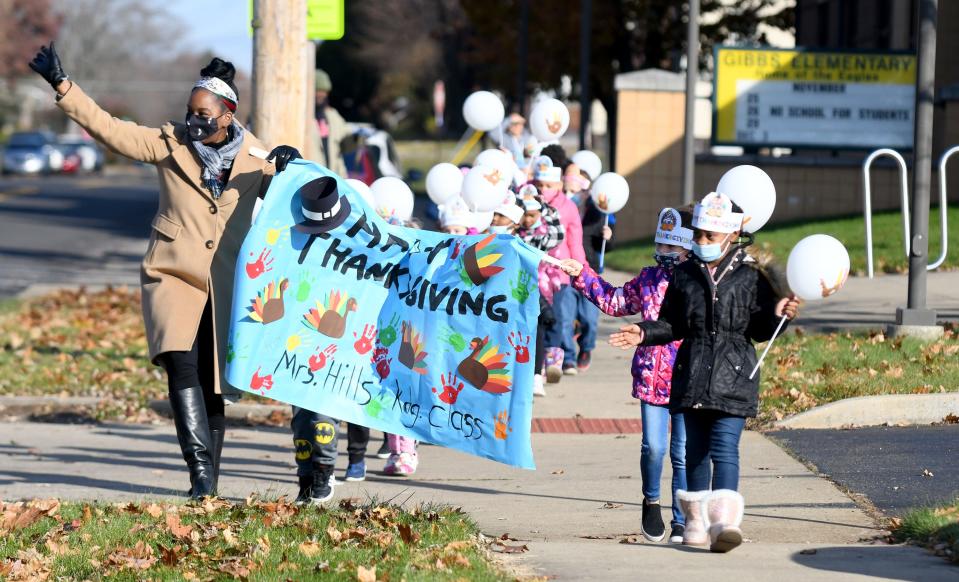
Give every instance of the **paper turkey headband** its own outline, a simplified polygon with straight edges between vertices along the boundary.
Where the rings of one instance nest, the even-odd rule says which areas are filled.
[[[692,248],[693,231],[689,228],[683,226],[680,213],[676,210],[672,208],[664,208],[659,215],[658,224],[655,237],[655,243],[679,246],[688,250]]]
[[[694,207],[692,227],[697,229],[723,233],[731,233],[741,229],[743,225],[744,213],[733,211],[733,204],[729,197],[722,193],[712,192],[703,198],[701,202]]]
[[[194,84],[194,89],[198,88],[202,88],[207,90],[219,97],[231,112],[235,112],[237,107],[238,99],[236,92],[224,81],[217,77],[202,77]]]

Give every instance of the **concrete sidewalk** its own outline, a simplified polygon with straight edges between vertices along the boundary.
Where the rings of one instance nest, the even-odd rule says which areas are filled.
[[[878,275],[873,279],[862,277],[852,277],[840,292],[822,301],[808,302],[802,307],[797,325],[815,331],[831,331],[859,327],[883,329],[887,325],[895,322],[896,308],[906,306],[908,291],[908,275]],[[927,306],[938,311],[940,323],[947,321],[959,321],[959,271],[939,272],[928,272]]]
[[[409,504],[437,502],[460,506],[477,520],[484,532],[495,537],[506,533],[520,540],[529,540],[530,553],[508,559],[523,570],[564,580],[636,580],[638,570],[666,577],[673,572],[710,574],[709,580],[860,580],[870,577],[898,580],[954,580],[956,569],[916,548],[860,544],[878,533],[871,520],[831,484],[818,478],[761,435],[750,431],[744,436],[742,490],[748,504],[743,529],[751,542],[723,557],[703,551],[645,543],[625,544],[619,542],[639,533],[641,499],[638,461],[641,438],[637,435],[536,435],[534,441],[538,471],[522,471],[438,447],[421,446],[421,468],[413,479],[388,478],[379,473],[383,461],[368,459],[370,474],[366,483],[339,483],[336,497],[376,498]],[[177,496],[188,486],[171,426],[115,425],[96,426],[7,423],[0,425],[0,497],[7,499],[55,496],[70,499],[127,500]],[[222,489],[226,496],[242,498],[254,491],[267,495],[296,495],[290,433],[281,429],[229,429],[224,454]],[[668,491],[668,470],[662,485]]]

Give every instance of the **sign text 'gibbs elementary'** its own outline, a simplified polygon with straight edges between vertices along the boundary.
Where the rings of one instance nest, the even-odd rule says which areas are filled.
[[[832,148],[911,148],[913,139],[916,60],[913,55],[888,53],[822,52],[800,50],[748,49],[721,46],[716,49],[716,76],[713,102],[715,119],[713,143],[727,145]]]

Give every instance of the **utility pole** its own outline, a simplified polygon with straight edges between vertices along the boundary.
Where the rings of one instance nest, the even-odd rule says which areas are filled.
[[[938,0],[918,0],[917,67],[915,118],[913,191],[907,308],[897,308],[896,325],[893,329],[893,335],[909,335],[931,340],[941,336],[943,328],[937,326],[936,312],[926,307],[928,251],[928,225],[930,198],[935,85],[936,29],[938,14]]]
[[[291,145],[302,152],[306,152],[308,120],[306,115],[307,91],[314,88],[308,86],[309,63],[308,52],[313,45],[307,41],[306,22],[307,9],[305,0],[255,0],[253,24],[254,33],[253,84],[253,129],[258,138],[269,148],[279,145]]]
[[[579,73],[580,81],[580,111],[579,150],[587,149],[588,145],[586,140],[590,115],[590,99],[589,95],[590,79],[590,57],[592,0],[581,0],[580,31],[580,69]]]
[[[525,107],[528,61],[529,10],[529,0],[520,0],[520,22],[518,44],[518,58],[517,75],[516,98],[518,102],[518,111],[521,115],[525,115]]]
[[[688,14],[686,64],[685,119],[683,147],[682,205],[691,204],[694,200],[695,144],[695,121],[696,87],[698,79],[699,33],[699,0],[688,0]]]

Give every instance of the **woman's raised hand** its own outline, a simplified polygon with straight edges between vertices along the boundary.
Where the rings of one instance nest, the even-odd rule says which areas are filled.
[[[610,345],[626,350],[637,346],[641,344],[644,338],[644,332],[637,324],[631,324],[626,326],[621,327],[619,332],[611,334],[609,341]]]
[[[29,64],[30,68],[43,77],[54,89],[59,91],[61,83],[68,79],[68,75],[65,74],[63,70],[53,42],[48,46],[42,46],[37,54]]]

